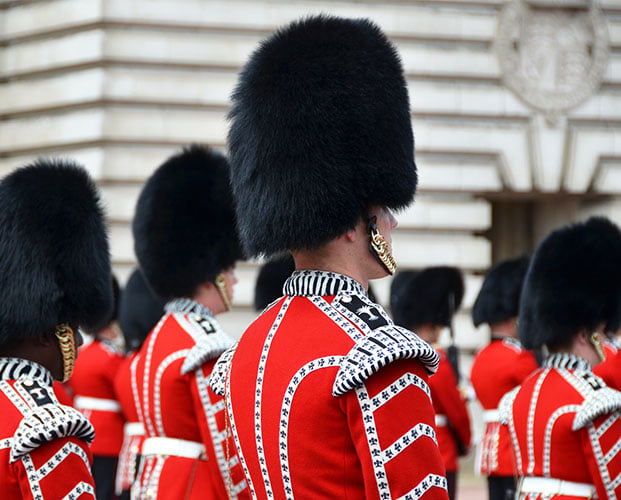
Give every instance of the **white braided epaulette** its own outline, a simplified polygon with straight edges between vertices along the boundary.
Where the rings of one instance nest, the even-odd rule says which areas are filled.
[[[85,441],[90,444],[96,436],[92,425],[87,418],[73,408],[55,403],[49,403],[30,409],[24,416],[15,433],[10,454],[10,462],[12,463],[44,444],[63,437],[76,437]]]
[[[237,345],[237,343],[223,353],[216,362],[213,369],[210,377],[209,384],[214,393],[222,397],[225,395],[226,385],[226,380]]]
[[[514,401],[521,386],[517,386],[508,392],[503,395],[499,403],[498,408],[499,419],[500,423],[504,425],[508,425],[512,417],[512,409]]]
[[[406,359],[419,359],[430,374],[436,372],[440,358],[435,350],[411,331],[393,324],[389,324],[373,330],[371,334],[358,341],[341,362],[332,390],[333,396],[337,397],[363,384],[366,380],[385,366],[397,360]]]
[[[206,362],[216,358],[236,343],[233,338],[224,332],[220,330],[208,335],[203,336],[190,351],[186,357],[181,369],[181,374],[184,375],[201,367]]]
[[[591,422],[598,417],[612,413],[621,409],[621,392],[608,387],[603,387],[593,391],[584,401],[577,412],[572,426],[572,430],[577,430],[587,426]]]

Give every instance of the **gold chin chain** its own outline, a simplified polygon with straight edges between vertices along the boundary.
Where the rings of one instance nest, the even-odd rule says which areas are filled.
[[[61,324],[56,327],[55,334],[58,340],[63,362],[63,378],[62,382],[68,381],[72,374],[76,357],[75,337],[72,328],[67,324]]]
[[[376,217],[372,216],[369,220],[370,248],[372,252],[379,262],[391,276],[395,273],[397,266],[389,247],[384,238],[377,228],[376,223]]]
[[[606,360],[606,355],[604,350],[602,341],[601,336],[598,332],[595,332],[590,335],[590,341],[602,362]]]
[[[228,293],[227,288],[226,280],[222,272],[216,276],[215,281],[215,285],[216,285],[221,296],[223,300],[227,310],[228,311],[232,309],[232,304],[231,299]]]

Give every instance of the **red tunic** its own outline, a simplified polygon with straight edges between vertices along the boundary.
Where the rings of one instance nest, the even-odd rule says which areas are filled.
[[[236,455],[232,439],[226,439],[224,401],[212,392],[207,383],[217,356],[233,344],[233,340],[222,331],[208,309],[188,299],[178,299],[166,305],[166,313],[144,342],[136,362],[137,400],[138,414],[146,432],[138,479],[132,492],[134,497],[165,499],[226,499],[229,492],[234,499],[248,497],[247,485]],[[148,445],[156,441],[160,452],[149,453]],[[168,438],[155,441],[151,438]]]
[[[135,479],[137,470],[137,459],[141,452],[142,441],[144,440],[144,428],[138,417],[136,402],[138,391],[135,373],[136,369],[138,352],[134,352],[125,359],[119,368],[114,381],[114,386],[116,397],[121,407],[122,414],[125,421],[124,436],[117,467],[115,490],[118,495],[123,491],[129,491]]]
[[[475,358],[471,371],[471,382],[477,397],[485,412],[484,417],[486,424],[481,443],[477,452],[476,467],[479,473],[488,476],[514,476],[511,447],[511,441],[506,428],[499,424],[497,413],[499,402],[504,395],[517,386],[529,375],[537,369],[537,363],[534,355],[531,351],[525,350],[517,340],[510,338],[500,339],[494,338],[491,343],[480,351]]]
[[[230,423],[241,460],[255,498],[289,499],[294,498],[375,499],[400,498],[448,499],[442,458],[437,447],[426,366],[432,372],[437,368],[438,356],[432,348],[412,333],[393,324],[381,307],[371,302],[360,285],[350,278],[332,273],[313,271],[297,271],[285,284],[286,296],[267,309],[245,332],[238,345],[220,358],[211,380],[212,388],[227,394]]]
[[[458,389],[458,382],[453,369],[444,351],[438,350],[440,360],[437,372],[429,378],[429,386],[434,409],[436,413],[437,437],[438,444],[447,472],[454,472],[458,471],[458,445],[456,440],[457,438],[466,449],[470,446],[471,438],[470,420],[467,408],[464,400]]]
[[[593,372],[604,380],[607,386],[617,390],[621,390],[621,350],[614,344],[610,342],[606,342],[604,345],[606,356],[605,361],[594,367]]]
[[[508,426],[512,436],[516,456],[517,472],[520,477],[553,478],[584,485],[594,485],[600,500],[621,499],[621,393],[606,387],[601,379],[594,375],[585,361],[569,354],[554,354],[547,359],[543,367],[530,376],[521,386],[504,398],[501,404],[501,418]],[[518,498],[531,500],[548,499],[572,499],[589,497],[568,494],[544,496],[533,492],[529,497],[523,488]],[[564,488],[572,488],[571,483]]]
[[[32,362],[15,358],[0,358],[0,455],[0,474],[1,498],[10,500],[25,499],[30,500],[71,498],[76,499],[95,499],[94,484],[90,471],[91,457],[88,444],[93,438],[93,427],[77,410],[59,404],[54,394],[52,376],[44,367]]]
[[[60,404],[68,406],[73,406],[73,396],[68,388],[65,384],[58,381],[54,381],[53,388],[55,394]]]
[[[99,456],[117,457],[122,446],[124,420],[115,394],[113,382],[117,372],[124,358],[116,349],[101,341],[95,340],[80,351],[76,361],[74,371],[69,383],[74,393],[74,406],[90,420],[95,430],[95,439],[91,447],[92,455]]]

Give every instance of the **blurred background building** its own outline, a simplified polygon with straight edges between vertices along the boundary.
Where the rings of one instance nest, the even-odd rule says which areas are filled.
[[[458,266],[465,271],[467,292],[455,329],[467,372],[470,355],[488,340],[488,332],[473,328],[469,312],[486,270],[496,260],[531,251],[546,232],[558,225],[600,212],[621,223],[621,0],[423,0],[417,1],[219,0],[0,0],[0,176],[40,155],[71,156],[85,165],[100,185],[106,201],[115,270],[123,282],[135,263],[130,223],[141,184],[164,159],[183,144],[200,141],[225,150],[229,99],[239,68],[261,39],[279,26],[303,15],[322,12],[352,17],[369,17],[380,25],[400,49],[409,85],[420,183],[415,205],[397,216],[401,224],[394,234],[394,253],[402,269],[445,264]],[[223,325],[237,337],[255,316],[251,306],[257,262],[239,264],[234,311],[222,317]],[[389,278],[372,284],[380,301],[388,304]]]

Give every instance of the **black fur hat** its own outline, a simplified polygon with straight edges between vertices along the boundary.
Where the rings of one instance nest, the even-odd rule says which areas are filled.
[[[352,229],[372,204],[395,209],[405,208],[413,199],[417,181],[408,93],[399,56],[395,48],[378,27],[369,20],[316,16],[295,22],[278,31],[262,43],[244,67],[234,94],[229,137],[233,191],[238,202],[237,211],[242,244],[250,255],[271,255],[282,251],[316,248]]]
[[[143,273],[153,291],[161,298],[191,297],[199,284],[214,280],[220,272],[234,265],[242,256],[235,224],[234,205],[229,183],[229,164],[224,156],[206,147],[192,145],[167,159],[148,179],[139,197],[133,222],[133,230],[136,255]]]
[[[477,327],[481,324],[486,323],[490,325],[503,322],[518,315],[521,290],[528,267],[529,259],[526,255],[504,260],[493,266],[488,272],[474,304],[472,312],[473,323]]]
[[[254,294],[254,304],[255,310],[259,311],[263,310],[274,301],[283,295],[283,286],[285,281],[295,271],[295,264],[292,256],[288,254],[265,263],[261,268],[258,274]]]
[[[462,275],[458,268],[441,266],[427,268],[417,272],[411,271],[400,272],[396,275],[391,284],[391,309],[395,323],[410,329],[415,330],[423,325],[429,324],[434,325],[449,326],[453,315],[460,306],[464,293],[464,284]]]
[[[131,351],[138,350],[149,333],[163,315],[165,302],[155,296],[148,286],[142,274],[139,269],[134,269],[126,285],[121,294],[121,299],[119,309],[119,321],[125,340],[126,350]]]
[[[11,173],[0,182],[0,344],[54,332],[57,325],[65,323],[93,330],[105,323],[113,306],[109,250],[102,209],[97,189],[85,170],[71,161],[42,159]]]
[[[587,221],[566,226],[552,232],[539,244],[531,261],[522,291],[519,320],[519,331],[522,342],[528,348],[536,348],[545,345],[564,345],[583,328],[590,334],[603,322],[608,331],[617,331],[621,322],[621,232],[617,226],[604,217],[593,217]]]

